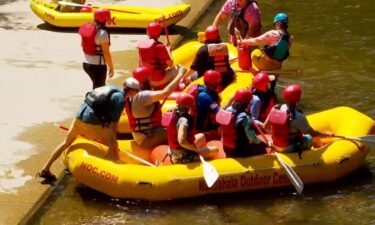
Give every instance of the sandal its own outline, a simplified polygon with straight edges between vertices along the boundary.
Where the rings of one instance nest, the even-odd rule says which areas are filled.
[[[57,180],[56,176],[49,171],[42,170],[42,171],[37,173],[36,176],[42,178],[43,178],[51,182],[55,181]]]

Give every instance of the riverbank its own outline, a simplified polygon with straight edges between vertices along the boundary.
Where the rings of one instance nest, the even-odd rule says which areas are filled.
[[[26,223],[33,214],[45,201],[52,189],[50,186],[40,184],[34,176],[48,158],[52,150],[64,137],[64,133],[54,128],[53,123],[69,124],[84,95],[91,87],[91,82],[81,68],[81,55],[79,36],[73,30],[57,30],[43,24],[29,9],[28,2],[20,0],[0,6],[0,15],[5,19],[0,22],[0,34],[6,40],[0,62],[3,73],[0,77],[0,92],[3,97],[0,101],[2,105],[0,123],[0,140],[3,145],[0,162],[0,212],[0,224],[11,224]],[[116,71],[116,76],[107,82],[119,86],[125,77],[135,68],[138,60],[135,48],[138,41],[146,38],[143,31],[132,31],[128,33],[124,31],[113,31],[111,50]],[[196,1],[186,0],[184,2],[191,5],[191,12],[176,26],[171,29],[171,41],[175,46],[182,38],[181,34],[185,33],[205,10],[211,0]],[[123,3],[115,4],[132,4],[159,7],[181,3],[179,0],[155,1],[151,3],[145,0],[134,1],[129,0]],[[52,169],[55,174],[60,174],[60,180],[63,176],[63,165],[57,160]]]

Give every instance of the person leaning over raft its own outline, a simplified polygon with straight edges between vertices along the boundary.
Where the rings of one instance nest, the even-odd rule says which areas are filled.
[[[191,81],[203,76],[207,70],[214,70],[220,72],[221,76],[221,89],[225,88],[228,85],[234,80],[235,74],[234,70],[231,67],[229,61],[229,53],[227,45],[221,40],[219,31],[216,27],[210,26],[206,28],[205,33],[206,39],[205,44],[200,47],[197,52],[193,62],[190,67],[183,79],[185,83],[189,83]]]
[[[247,89],[241,89],[236,92],[234,96],[233,103],[226,110],[232,113],[231,118],[228,124],[222,124],[221,135],[222,140],[225,153],[226,153],[227,157],[243,157],[266,153],[265,149],[266,145],[259,140],[256,135],[256,130],[253,126],[251,115],[247,111],[252,100],[253,96],[251,91]]]
[[[109,9],[103,9],[99,8],[94,11],[94,23],[87,23],[82,25],[79,29],[79,34],[81,35],[82,39],[81,43],[84,54],[84,58],[83,67],[84,71],[88,74],[93,83],[93,89],[105,85],[106,78],[107,74],[107,64],[109,68],[108,75],[110,79],[114,74],[114,69],[111,54],[109,50],[110,42],[110,35],[105,25],[107,21],[111,16]]]
[[[261,26],[261,21],[260,10],[256,1],[250,0],[227,0],[215,18],[213,26],[218,28],[224,19],[228,18],[228,24],[227,28],[230,35],[230,40],[233,45],[237,46],[238,42],[237,38],[235,34],[235,27],[239,30],[242,38],[246,38],[255,37],[261,34],[260,32]]]
[[[165,129],[161,126],[162,113],[161,109],[162,105],[159,101],[164,101],[175,90],[186,70],[185,68],[179,67],[177,76],[162,90],[150,90],[150,85],[147,78],[150,76],[150,71],[145,67],[140,67],[133,71],[133,75],[141,84],[142,90],[137,91],[136,95],[126,101],[126,112],[134,141],[139,145],[146,148],[150,148],[167,143],[167,135]]]
[[[210,146],[198,148],[195,144],[195,134],[197,133],[195,129],[195,121],[196,117],[195,108],[195,99],[192,95],[183,93],[177,97],[176,102],[177,108],[173,111],[171,119],[168,122],[167,126],[168,144],[170,147],[169,153],[171,160],[174,164],[179,163],[189,163],[197,160],[197,154],[202,154],[204,155],[218,149],[216,146]]]
[[[291,85],[284,88],[283,95],[286,104],[278,105],[274,106],[267,118],[264,124],[265,129],[271,128],[272,140],[276,151],[283,152],[299,152],[303,150],[310,149],[312,145],[312,136],[316,136],[318,135],[325,136],[327,135],[314,130],[310,125],[305,116],[297,107],[303,91],[299,85]]]
[[[54,161],[60,156],[62,152],[70,146],[77,137],[83,134],[86,138],[95,140],[98,139],[109,147],[107,157],[114,160],[118,159],[117,126],[121,115],[124,108],[126,99],[135,95],[140,88],[139,82],[133,78],[129,78],[125,82],[122,89],[112,86],[105,86],[97,88],[87,94],[84,102],[76,114],[76,117],[73,121],[69,129],[65,139],[60,145],[58,145],[42,169],[37,175],[38,176],[52,182],[57,178],[50,172],[50,168]]]
[[[247,46],[264,46],[263,50],[255,49],[252,53],[251,60],[252,58],[253,68],[254,66],[259,70],[276,70],[281,69],[283,61],[289,57],[289,51],[293,38],[287,31],[288,25],[288,15],[284,13],[279,13],[275,15],[273,22],[275,29],[269,31],[257,37],[245,39],[240,42],[240,45]]]

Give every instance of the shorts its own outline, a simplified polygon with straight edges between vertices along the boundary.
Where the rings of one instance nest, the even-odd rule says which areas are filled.
[[[254,70],[255,69],[265,71],[273,70],[277,70],[281,69],[282,65],[282,63],[278,61],[272,59],[265,55],[264,52],[259,49],[255,49],[251,54],[251,58]]]
[[[196,154],[197,153],[188,150],[180,149],[173,150],[169,149],[168,151],[168,155],[169,155],[171,160],[173,164],[184,164],[193,162],[195,158]]]
[[[101,125],[96,125],[87,123],[82,121],[77,118],[75,118],[72,123],[71,127],[70,128],[70,133],[75,136],[84,136],[85,138],[95,140],[99,142],[107,145],[108,144],[109,132],[108,128]]]
[[[159,128],[156,128],[140,132],[133,132],[132,135],[134,139],[135,142],[142,147],[147,148],[151,148],[155,147],[159,145],[166,144],[168,143],[166,130],[161,127],[157,127]]]

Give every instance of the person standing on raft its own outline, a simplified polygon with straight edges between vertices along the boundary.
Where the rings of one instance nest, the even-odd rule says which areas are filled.
[[[293,41],[293,37],[289,34],[287,30],[288,26],[288,15],[284,13],[279,13],[275,15],[273,22],[275,29],[269,31],[257,37],[245,39],[241,41],[239,45],[244,47],[257,46],[264,46],[263,50],[256,49],[252,52],[251,57],[253,67],[261,71],[274,70],[281,69],[283,61],[289,57],[289,50]]]
[[[110,11],[106,9],[99,8],[94,11],[94,23],[86,23],[82,25],[79,29],[79,33],[82,39],[81,44],[84,54],[83,69],[89,76],[93,83],[93,89],[106,85],[105,84],[107,73],[107,65],[109,68],[108,75],[110,79],[114,74],[114,68],[111,55],[109,48],[110,44],[110,34],[106,27],[106,23],[111,17]]]
[[[217,28],[221,25],[222,21],[228,18],[228,23],[227,28],[230,35],[230,40],[233,45],[237,47],[238,41],[235,32],[236,27],[240,32],[241,38],[247,38],[259,36],[262,33],[260,32],[261,26],[261,19],[260,10],[256,1],[250,0],[227,0],[224,4],[219,12],[216,17],[212,25]]]

